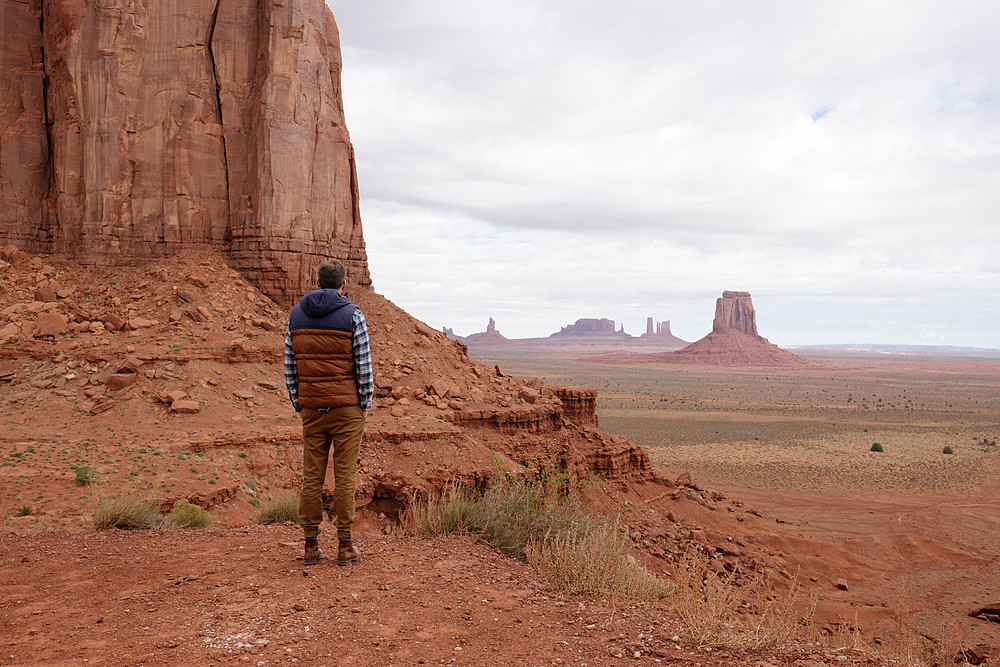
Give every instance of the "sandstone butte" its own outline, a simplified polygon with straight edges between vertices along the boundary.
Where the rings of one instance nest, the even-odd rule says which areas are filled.
[[[346,262],[352,281],[366,288],[370,283],[359,211],[356,171],[341,98],[339,33],[330,9],[320,0],[248,3],[227,1],[159,0],[155,3],[4,0],[0,79],[0,245],[12,244],[28,253],[58,253],[84,263],[111,265],[169,256],[184,248],[223,251],[228,262],[278,303],[286,303],[310,285],[318,259],[333,256]]]
[[[777,346],[758,334],[756,313],[749,291],[727,291],[717,300],[712,332],[701,339],[675,352],[652,355],[658,361],[673,363],[697,363],[734,366],[796,366],[814,363]]]

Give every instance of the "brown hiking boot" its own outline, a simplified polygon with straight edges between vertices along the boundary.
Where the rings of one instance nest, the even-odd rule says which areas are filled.
[[[304,560],[304,565],[315,565],[318,561],[324,557],[322,552],[318,545],[318,541],[316,538],[310,539],[305,539]]]
[[[352,540],[340,540],[339,545],[337,561],[337,565],[344,566],[349,565],[360,558],[360,553],[358,549],[354,544]]]

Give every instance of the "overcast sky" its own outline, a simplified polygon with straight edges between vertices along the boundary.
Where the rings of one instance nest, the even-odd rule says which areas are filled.
[[[1000,347],[1000,3],[992,1],[713,1],[633,0],[617,3],[583,0],[330,0],[342,36],[344,113],[356,152],[363,224],[375,290],[435,328],[447,326],[464,335],[484,330],[491,315],[507,338],[545,336],[582,317],[608,317],[636,336],[645,331],[646,316],[671,321],[673,333],[692,342],[710,332],[716,299],[725,289],[751,291],[761,334],[777,344],[882,343]]]

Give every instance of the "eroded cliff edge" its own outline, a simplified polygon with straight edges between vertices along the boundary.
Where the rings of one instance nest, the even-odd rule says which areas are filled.
[[[3,0],[0,78],[0,240],[33,253],[60,253],[87,263],[122,263],[169,255],[187,247],[224,250],[231,264],[276,301],[288,302],[310,286],[318,259],[332,256],[346,262],[352,283],[371,285],[359,211],[356,171],[340,93],[341,60],[338,31],[333,15],[322,0],[239,2],[235,0],[111,0],[93,4],[73,0]]]

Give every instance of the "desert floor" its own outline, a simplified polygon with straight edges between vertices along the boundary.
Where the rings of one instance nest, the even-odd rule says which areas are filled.
[[[590,363],[569,352],[473,350],[474,357],[519,376],[560,384],[597,387],[600,427],[646,447],[653,461],[674,476],[689,471],[699,484],[751,504],[783,529],[773,536],[773,545],[808,571],[846,579],[850,586],[837,613],[864,630],[877,632],[880,625],[903,620],[915,631],[941,638],[951,636],[964,645],[999,644],[1000,625],[968,615],[1000,601],[1000,445],[1000,364],[993,360],[811,356],[820,364],[797,370],[696,366],[618,366]],[[871,451],[874,442],[882,445],[882,453]]]

